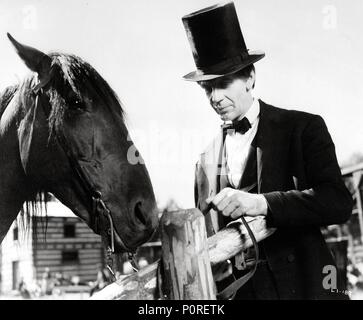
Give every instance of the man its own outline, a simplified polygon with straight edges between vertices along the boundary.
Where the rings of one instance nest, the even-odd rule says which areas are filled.
[[[185,75],[184,79],[196,82],[204,89],[212,107],[224,122],[231,121],[232,125],[224,125],[215,140],[202,154],[196,167],[195,198],[197,207],[206,213],[207,231],[210,235],[230,222],[241,217],[265,216],[268,227],[277,228],[273,235],[258,243],[259,259],[254,276],[236,292],[236,299],[324,299],[347,298],[336,287],[327,285],[335,280],[327,281],[327,270],[334,270],[335,264],[320,231],[321,226],[344,223],[349,219],[352,208],[352,199],[342,180],[335,153],[335,148],[323,119],[317,115],[273,107],[253,97],[252,93],[256,79],[254,64],[265,56],[263,52],[247,50],[240,28],[234,4],[230,2],[201,10],[183,17],[183,21],[192,50],[197,70]],[[233,259],[233,276],[239,278],[250,272],[252,267],[247,264],[253,257],[254,252],[244,252]]]

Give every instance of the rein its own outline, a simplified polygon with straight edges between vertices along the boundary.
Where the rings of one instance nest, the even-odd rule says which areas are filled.
[[[218,300],[233,300],[238,290],[253,277],[257,269],[258,265],[260,261],[260,256],[258,243],[254,234],[244,217],[245,216],[239,216],[242,222],[247,231],[249,236],[251,239],[252,243],[255,253],[255,263],[253,268],[246,274],[237,279],[233,276],[234,280],[219,292],[218,291],[216,296]],[[212,205],[208,204],[205,208],[201,209],[204,216],[212,209]],[[199,202],[198,205],[199,208]]]
[[[102,198],[102,194],[94,185],[88,175],[85,167],[80,164],[71,148],[63,131],[56,134],[57,140],[67,157],[70,165],[78,181],[82,188],[89,197],[91,199],[92,207],[90,226],[97,234],[100,234],[107,248],[107,262],[106,266],[113,276],[114,280],[116,280],[115,274],[113,270],[113,261],[112,256],[115,252],[115,231],[111,212]],[[51,79],[52,72],[50,72],[49,77],[35,86],[33,90],[35,97],[35,106],[41,104],[42,110],[48,118],[51,110],[46,110],[45,105],[41,103],[42,96],[40,94]],[[135,272],[139,270],[135,257],[135,253],[131,251],[119,236],[122,246],[128,254],[128,258]],[[102,231],[102,226],[104,227]]]
[[[252,269],[246,274],[235,280],[220,292],[218,292],[217,297],[220,300],[233,300],[238,290],[249,280],[253,277],[257,269],[259,261],[259,255],[260,257],[258,244],[253,232],[249,226],[247,222],[243,216],[239,216],[248,233],[252,241],[255,252],[255,263],[253,269]]]

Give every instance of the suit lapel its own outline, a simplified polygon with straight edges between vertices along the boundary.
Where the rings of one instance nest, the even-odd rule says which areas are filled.
[[[253,189],[256,185],[256,177],[257,179],[256,171],[256,144],[255,146],[256,140],[257,135],[252,142],[249,148],[249,152],[248,153],[244,170],[239,184],[238,189],[248,192]]]
[[[209,186],[209,191],[210,195],[215,195],[218,191],[218,176],[221,172],[222,168],[223,154],[223,133],[221,129],[216,137],[201,156],[201,165],[203,169],[208,180]]]
[[[223,164],[225,160],[223,149],[223,143],[224,139],[223,134],[223,130],[221,129],[217,136],[207,148],[205,152],[201,154],[200,163],[203,170],[205,174],[207,182],[207,189],[205,194],[201,197],[202,201],[211,196],[215,196],[220,190],[220,177],[226,174],[225,168]],[[216,211],[215,212],[212,208],[206,216],[206,220],[210,221],[215,233],[219,230],[221,223],[220,218]],[[200,208],[206,207],[206,204],[200,203]],[[208,236],[212,235],[210,230]]]
[[[261,193],[275,191],[282,187],[283,184],[284,172],[286,172],[286,164],[283,160],[289,146],[289,135],[287,134],[286,127],[282,121],[279,113],[274,110],[274,108],[260,100],[260,120],[256,142],[257,172],[258,192]]]

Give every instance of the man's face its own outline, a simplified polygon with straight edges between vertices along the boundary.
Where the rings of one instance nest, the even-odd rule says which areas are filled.
[[[210,103],[213,108],[223,121],[233,121],[245,115],[251,105],[252,98],[248,80],[249,79],[237,78],[232,75],[230,76],[226,76],[208,81],[204,81],[199,83],[205,91]]]

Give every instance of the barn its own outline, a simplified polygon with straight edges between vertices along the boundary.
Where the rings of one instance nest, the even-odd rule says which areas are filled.
[[[62,274],[65,278],[78,280],[81,284],[96,280],[97,271],[104,264],[104,251],[100,236],[96,235],[82,220],[73,214],[70,210],[55,199],[47,203],[47,222],[44,221],[44,217],[33,217],[29,227],[25,231],[20,216],[15,220],[0,247],[0,293],[7,293],[17,289],[21,279],[29,286],[39,283],[47,267],[52,274]],[[38,233],[34,233],[34,222],[38,222]]]

